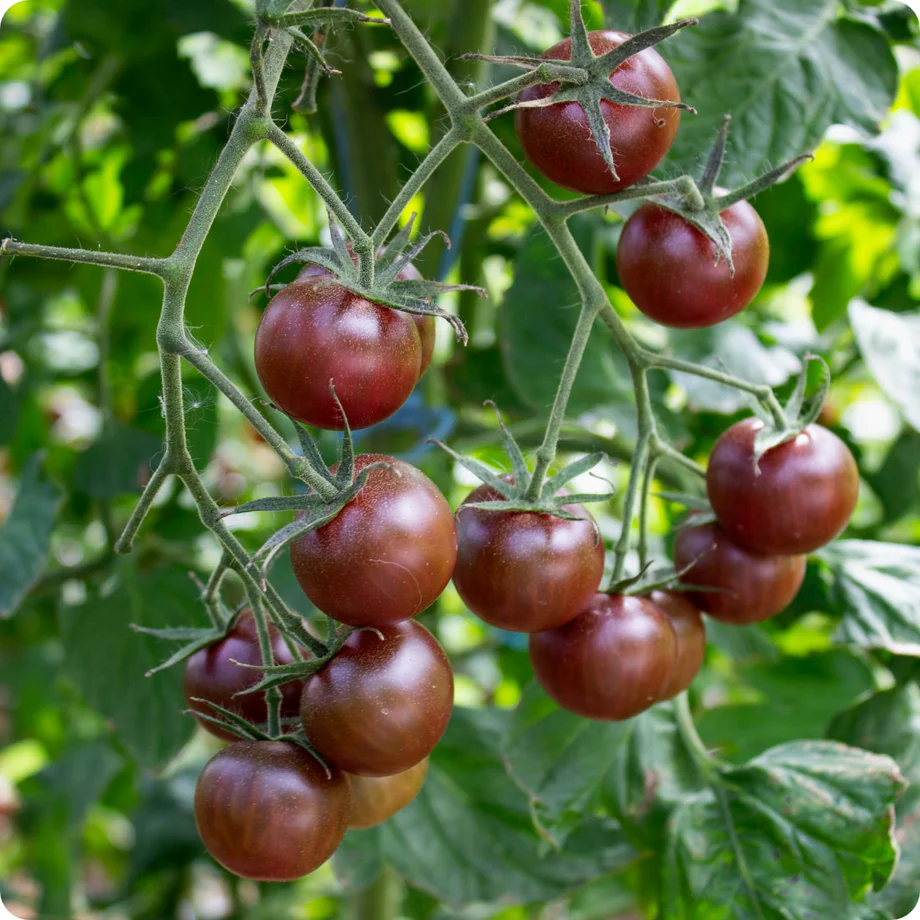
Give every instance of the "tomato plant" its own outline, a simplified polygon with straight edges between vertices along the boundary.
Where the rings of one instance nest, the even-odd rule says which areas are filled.
[[[260,881],[291,881],[308,874],[329,858],[343,838],[348,825],[352,797],[347,778],[339,771],[326,772],[312,756],[294,745],[276,742],[235,742],[216,755],[203,769],[195,791],[195,821],[206,847],[216,860],[239,876]]]
[[[899,2],[774,0],[299,1],[165,3],[47,0],[6,11],[0,35],[0,851],[4,904],[15,916],[100,918],[443,917],[596,920],[887,918],[908,915],[920,893],[920,670],[920,418],[917,384],[918,21]]]

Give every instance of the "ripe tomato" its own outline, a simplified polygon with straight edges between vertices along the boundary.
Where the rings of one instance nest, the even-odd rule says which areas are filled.
[[[662,325],[678,328],[700,328],[714,325],[735,315],[749,305],[763,285],[769,264],[769,240],[762,220],[748,201],[740,201],[720,214],[731,237],[735,272],[733,276],[724,257],[716,261],[716,247],[710,239],[679,215],[655,204],[646,203],[631,216],[624,227],[617,250],[617,263],[620,282],[633,302],[644,314]]]
[[[540,108],[523,108],[515,110],[515,127],[525,154],[538,171],[561,187],[587,194],[605,194],[625,189],[648,175],[669,151],[679,128],[681,110],[674,108],[652,109],[618,105],[605,100],[600,103],[610,133],[610,144],[619,179],[614,178],[591,133],[584,109],[579,102],[563,102]],[[673,73],[658,52],[650,47],[628,59],[610,75],[610,81],[618,89],[647,98],[678,102],[681,96]],[[630,36],[612,31],[589,32],[589,44],[596,55],[601,55],[621,45]],[[557,90],[559,84],[551,83],[528,88],[519,95],[519,102],[547,98]],[[567,38],[545,51],[544,59],[571,60],[571,39]]]
[[[195,698],[210,701],[239,714],[252,723],[265,723],[268,719],[264,694],[258,693],[239,696],[234,695],[259,683],[263,676],[261,672],[248,669],[234,663],[258,665],[262,662],[255,622],[252,612],[248,611],[240,615],[233,629],[227,637],[195,653],[186,661],[184,679],[184,695],[190,709],[213,716],[217,714],[203,703],[193,702]],[[298,714],[302,682],[294,681],[282,686],[282,716],[293,717]],[[281,634],[272,625],[270,629],[275,664],[286,664],[295,660]],[[203,721],[197,720],[207,731],[223,740],[236,741],[239,737]]]
[[[290,551],[293,570],[304,592],[321,611],[350,626],[385,627],[406,620],[426,609],[437,599],[451,578],[457,556],[457,535],[450,507],[435,485],[418,469],[402,461],[382,455],[359,455],[354,463],[358,472],[374,462],[388,462],[393,468],[372,470],[364,487],[333,521],[293,541]]]
[[[684,594],[671,591],[655,590],[648,598],[668,615],[677,635],[677,653],[675,666],[671,674],[668,686],[661,699],[670,699],[688,688],[692,683],[702,666],[706,651],[706,636],[705,627],[700,613]]]
[[[701,609],[723,622],[740,625],[759,622],[781,613],[796,596],[804,578],[806,566],[806,556],[759,555],[735,544],[719,525],[707,524],[700,526],[682,528],[678,534],[675,546],[675,566],[680,571],[692,564],[692,568],[681,577],[684,583],[718,590],[694,592],[690,597]]]
[[[453,706],[453,675],[446,656],[432,634],[412,619],[392,627],[354,632],[330,663],[306,680],[301,703],[301,716],[308,739],[322,758],[351,774],[379,777],[402,773],[426,758],[445,732]]]
[[[596,523],[583,506],[570,506],[565,509],[579,515],[583,520],[569,521],[547,514],[493,511],[464,507],[468,503],[501,500],[501,495],[485,484],[469,495],[457,513],[458,557],[453,576],[454,584],[469,609],[491,625],[510,631],[532,633],[562,625],[577,616],[597,591],[603,573],[604,547]]]
[[[429,761],[427,757],[407,771],[387,777],[367,777],[348,774],[352,793],[352,803],[349,822],[349,829],[363,829],[376,826],[387,820],[415,799],[421,789],[427,775]]]
[[[543,688],[561,707],[586,717],[604,721],[620,721],[634,717],[661,699],[668,688],[677,655],[677,635],[667,615],[647,598],[627,596],[596,594],[579,616],[560,627],[531,635],[529,643],[530,656],[536,677]]]
[[[754,440],[763,423],[756,419],[749,419],[733,425],[717,441],[710,459],[707,478],[709,498],[720,524],[733,540],[757,552],[788,555],[812,552],[836,538],[846,527],[857,503],[859,488],[858,468],[848,448],[835,434],[818,425],[811,425],[796,438],[770,450],[759,461],[759,473],[754,465]]]
[[[336,392],[352,428],[359,429],[374,425],[396,412],[408,398],[420,376],[422,348],[417,325],[408,314],[363,299],[321,275],[292,282],[273,298],[263,315],[255,340],[255,363],[260,380],[270,398],[282,410],[299,421],[325,429],[341,430],[344,422],[328,388],[332,379]]]
[[[304,749],[291,743],[238,741],[219,752],[205,767],[200,776],[195,793],[195,817],[200,836],[209,853],[224,867],[240,877],[261,881],[292,881],[307,875],[326,862],[340,844],[347,829],[352,797],[346,776],[333,767],[329,777],[321,764]]]
[[[436,321],[433,315],[407,314],[415,323],[419,333],[421,344],[421,363],[420,376],[424,374],[430,365],[433,356],[436,340]],[[306,263],[298,276],[298,280],[320,277],[332,277],[331,273],[322,266],[315,263]],[[400,280],[421,280],[422,275],[413,264],[409,262],[396,277]],[[357,258],[350,245],[347,245],[353,260],[357,265]],[[384,251],[380,249],[378,256]]]

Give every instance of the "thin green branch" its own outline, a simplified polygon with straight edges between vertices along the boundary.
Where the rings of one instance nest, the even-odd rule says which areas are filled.
[[[651,492],[655,478],[659,459],[653,451],[646,468],[642,486],[639,513],[639,535],[637,547],[640,571],[644,569],[648,561],[649,533],[649,521]]]
[[[159,491],[171,472],[164,457],[152,475],[130,517],[121,535],[115,545],[115,553],[124,554],[131,552],[135,538]]]
[[[683,196],[691,207],[703,208],[704,202],[696,183],[691,176],[686,175],[670,180],[645,180],[622,191],[606,195],[593,196],[555,203],[555,209],[558,214],[566,218],[578,213],[599,208],[611,206],[624,202],[667,195]]]
[[[100,251],[31,244],[7,238],[0,242],[0,255],[14,256],[18,255],[45,259],[88,264],[111,268],[150,274],[163,277],[166,267],[166,261],[160,259],[127,255]]]
[[[480,92],[468,98],[467,105],[470,111],[477,111],[504,99],[515,96],[523,90],[533,86],[563,79],[573,83],[586,83],[590,75],[582,68],[553,64],[546,62],[538,67]],[[466,55],[467,58],[489,60],[488,56]]]

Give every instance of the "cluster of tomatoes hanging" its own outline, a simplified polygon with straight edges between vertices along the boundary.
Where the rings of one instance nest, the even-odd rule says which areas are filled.
[[[332,855],[348,829],[378,825],[411,801],[424,783],[428,756],[448,726],[453,700],[453,676],[444,650],[414,617],[432,605],[451,579],[470,611],[497,628],[530,634],[530,655],[537,680],[561,706],[592,719],[624,720],[687,688],[702,665],[706,642],[700,610],[729,623],[751,623],[778,613],[793,598],[804,576],[804,556],[842,531],[855,505],[859,477],[848,450],[832,433],[813,425],[755,460],[756,420],[734,425],[717,443],[709,469],[709,496],[718,522],[683,528],[676,539],[676,565],[696,593],[656,591],[647,596],[600,593],[605,550],[596,523],[582,505],[560,505],[564,515],[480,507],[504,497],[488,484],[474,490],[454,516],[440,491],[417,468],[391,457],[364,454],[355,459],[355,473],[367,472],[365,484],[331,521],[296,538],[290,549],[294,572],[305,593],[320,611],[355,630],[321,670],[283,686],[282,715],[288,724],[299,721],[312,752],[291,742],[241,740],[207,718],[203,726],[231,743],[206,765],[197,787],[195,809],[199,831],[211,855],[235,874],[261,881],[304,877]],[[351,292],[327,269],[310,264],[268,304],[256,336],[255,363],[261,382],[276,406],[301,423],[332,430],[368,427],[388,417],[403,404],[432,360],[434,319],[388,308]],[[735,314],[751,302],[765,279],[769,247],[763,224],[751,206],[740,200],[720,215],[734,244],[734,275],[709,238],[679,214],[651,202],[640,207],[625,225],[618,252],[621,282],[641,311],[669,326],[706,326]],[[581,104],[564,102],[517,111],[517,128],[524,150],[538,171],[565,187],[592,194],[614,192],[646,177],[666,153],[678,132],[679,110],[603,105],[618,177],[600,154]],[[208,701],[234,711],[255,725],[267,723],[265,696],[244,693],[259,681],[261,658],[253,614],[244,612],[225,638],[188,658],[184,685],[190,707],[205,715]],[[656,51],[646,48],[610,74],[612,86],[649,98],[675,101],[680,98],[673,74]],[[595,55],[615,48],[627,38],[620,33],[594,32],[588,36]],[[280,634],[272,632],[275,663],[288,664],[295,658]],[[566,59],[572,49],[568,40],[546,51],[548,58]],[[555,87],[538,86],[524,92],[521,102],[548,96]],[[401,277],[419,277],[409,265]]]

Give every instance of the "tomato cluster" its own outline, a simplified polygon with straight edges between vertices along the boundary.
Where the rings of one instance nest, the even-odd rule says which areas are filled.
[[[659,203],[644,203],[626,222],[618,245],[617,263],[620,282],[635,305],[647,316],[665,326],[680,328],[710,327],[737,314],[752,302],[765,281],[769,260],[769,241],[763,222],[748,201],[738,201],[723,209],[719,216],[731,240],[733,266],[707,234],[681,214]],[[515,123],[521,146],[534,168],[557,185],[586,194],[608,194],[622,191],[647,177],[669,152],[680,126],[680,109],[623,105],[601,98],[600,108],[609,133],[609,145],[616,177],[601,154],[582,104],[571,100],[534,107],[535,102],[551,98],[559,88],[558,82],[526,88],[519,96]],[[632,95],[673,104],[680,101],[680,89],[670,68],[654,48],[647,48],[623,61],[608,77],[613,86]],[[598,57],[620,46],[629,36],[619,32],[595,31],[587,34],[593,53]],[[544,52],[544,59],[571,60],[571,39],[566,39]]]

